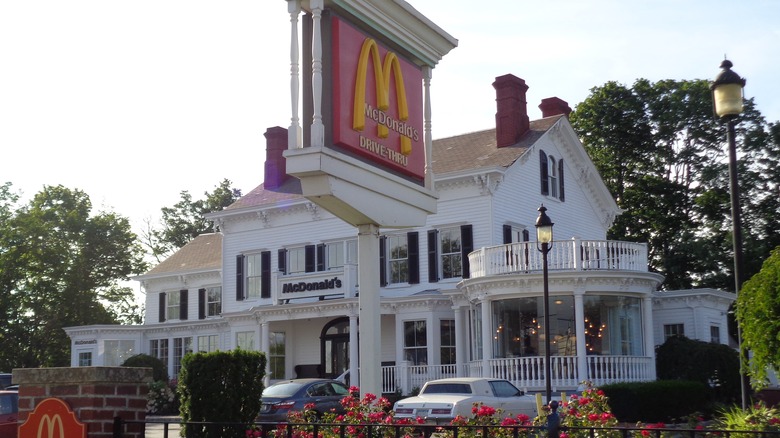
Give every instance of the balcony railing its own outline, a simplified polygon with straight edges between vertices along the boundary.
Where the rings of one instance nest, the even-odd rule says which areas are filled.
[[[412,365],[408,363],[392,366],[382,366],[382,393],[400,392],[404,396],[421,387],[426,381],[449,377],[486,377],[506,379],[524,391],[544,391],[546,384],[544,373],[544,357],[538,356],[499,358],[483,361],[475,361],[462,365]],[[632,382],[654,380],[652,364],[654,358],[642,356],[589,356],[585,358],[584,376],[580,373],[576,356],[551,356],[551,383],[555,390],[574,390],[584,381],[589,381],[596,385],[619,382]]]
[[[553,241],[548,256],[548,270],[584,271],[589,270],[614,270],[648,272],[647,256],[647,244],[643,243],[601,240],[587,240],[573,239],[564,241]],[[519,242],[510,244],[481,248],[470,253],[469,258],[471,278],[541,271],[543,267],[542,253],[536,248],[536,242]]]

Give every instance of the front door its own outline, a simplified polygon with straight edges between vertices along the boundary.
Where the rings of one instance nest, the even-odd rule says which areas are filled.
[[[324,366],[324,377],[336,378],[349,369],[349,318],[337,318],[324,326],[321,336],[321,345],[322,363]]]

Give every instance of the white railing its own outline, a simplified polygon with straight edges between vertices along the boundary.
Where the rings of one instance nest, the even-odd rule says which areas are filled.
[[[618,270],[648,272],[647,245],[642,243],[600,240],[587,240],[573,239],[565,241],[553,241],[548,254],[548,269],[577,271],[584,270]],[[543,269],[542,253],[536,248],[536,242],[518,242],[510,244],[482,248],[469,253],[470,273],[472,278],[496,275],[540,271]]]
[[[422,387],[426,381],[449,377],[486,377],[506,379],[524,391],[543,391],[546,387],[544,357],[538,356],[524,357],[491,359],[486,361],[474,361],[459,367],[455,365],[421,366],[406,364],[382,367],[383,385],[383,393],[392,393],[399,392],[403,395],[408,395],[413,391]],[[581,376],[578,371],[577,356],[551,356],[551,385],[554,390],[575,390],[584,381],[590,381],[596,386],[610,383],[623,382],[648,381],[654,379],[651,357],[637,356],[586,356],[586,376]]]

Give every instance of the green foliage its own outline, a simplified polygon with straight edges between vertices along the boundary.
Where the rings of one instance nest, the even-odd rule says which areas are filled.
[[[658,380],[687,380],[699,382],[707,386],[713,385],[712,396],[715,402],[726,404],[735,402],[741,398],[740,366],[738,352],[726,345],[693,340],[683,336],[672,336],[664,343],[656,348],[656,367]]]
[[[593,387],[589,383],[581,395],[573,394],[567,400],[563,400],[558,410],[560,418],[560,424],[562,428],[573,427],[565,433],[570,438],[590,438],[590,428],[611,428],[617,426],[618,420],[612,412],[606,392],[601,389]],[[542,425],[546,424],[546,417],[550,411],[549,406],[544,406],[545,412],[536,418],[533,424]],[[616,431],[599,431],[596,436],[616,438],[620,437],[620,433]]]
[[[168,382],[169,378],[167,371],[167,367],[162,360],[153,356],[146,354],[137,354],[126,359],[121,366],[126,367],[141,367],[152,368],[153,372],[153,380],[156,381]]]
[[[148,224],[148,229],[143,234],[144,245],[148,248],[157,261],[161,261],[199,235],[214,232],[213,223],[205,218],[205,214],[222,210],[237,200],[241,197],[241,191],[230,187],[231,181],[225,178],[211,193],[205,192],[205,199],[194,200],[188,191],[181,191],[181,200],[173,206],[162,208],[161,228],[155,228]]]
[[[650,268],[665,276],[664,289],[685,289],[693,287],[709,287],[734,290],[730,200],[724,125],[713,119],[709,82],[704,80],[650,82],[639,78],[631,87],[613,82],[592,89],[590,96],[577,106],[570,119],[609,190],[625,213],[617,217],[608,234],[609,239],[648,242]],[[748,276],[758,271],[755,261],[763,260],[772,248],[780,244],[780,199],[777,195],[780,181],[780,126],[765,123],[752,101],[748,100],[738,122],[739,171],[745,246],[745,272]]]
[[[749,370],[754,386],[761,387],[766,386],[767,368],[771,367],[780,368],[780,247],[776,247],[772,252],[770,256],[764,263],[760,271],[744,284],[737,298],[736,314],[742,331],[742,347],[750,351],[752,355],[750,362],[746,366]]]
[[[747,407],[745,410],[735,406],[721,411],[716,419],[715,426],[720,429],[731,431],[738,431],[743,430],[769,432],[774,437],[780,430],[780,410],[774,407],[768,407],[762,403]],[[746,434],[730,433],[730,437],[738,438],[755,436],[755,434]]]
[[[18,196],[10,192],[10,183],[0,187],[0,294],[0,315],[5,323],[0,329],[0,368],[70,366],[70,341],[62,328],[95,324],[110,324],[138,316],[138,308],[133,305],[133,290],[119,286],[120,282],[147,269],[128,219],[109,212],[94,212],[89,198],[84,192],[59,186],[47,186],[26,205],[17,206]]]
[[[620,422],[650,422],[669,421],[686,417],[693,413],[701,410],[703,406],[707,405],[709,389],[703,383],[699,382],[676,380],[659,380],[648,382],[617,383],[602,386],[601,388],[608,398],[611,411]]]
[[[266,361],[264,353],[240,350],[225,352],[187,354],[183,359],[178,381],[178,388],[181,404],[180,412],[184,422],[221,422],[234,424],[215,427],[186,425],[188,436],[195,437],[243,437],[247,426],[253,422],[260,410]]]

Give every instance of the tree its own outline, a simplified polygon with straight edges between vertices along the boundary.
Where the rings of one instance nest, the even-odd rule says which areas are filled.
[[[204,191],[205,199],[194,200],[188,191],[180,192],[181,200],[172,207],[162,207],[161,228],[155,228],[148,220],[143,235],[144,245],[151,251],[151,255],[159,262],[170,256],[173,252],[182,247],[198,235],[215,231],[212,222],[205,219],[205,214],[222,210],[237,200],[241,197],[241,190],[229,186],[233,183],[226,178],[210,193]]]
[[[93,213],[90,199],[84,192],[59,186],[46,186],[26,206],[16,209],[9,204],[17,197],[9,195],[8,184],[0,194],[0,214],[4,215],[0,237],[0,307],[7,317],[0,336],[0,367],[68,366],[70,362],[70,342],[62,328],[66,327],[96,324],[118,323],[121,315],[132,311],[132,289],[120,287],[119,282],[146,270],[141,249],[127,219],[110,212]]]
[[[724,126],[713,118],[709,82],[704,80],[680,81],[667,80],[654,83],[640,78],[631,88],[612,82],[592,89],[590,95],[571,114],[571,122],[623,213],[608,232],[609,239],[648,242],[650,269],[665,275],[665,289],[708,287],[734,290],[730,203]],[[743,232],[747,259],[754,262],[744,268],[747,276],[759,270],[754,260],[763,260],[771,250],[763,242],[777,242],[780,228],[780,202],[777,195],[780,179],[776,170],[780,165],[780,127],[766,124],[750,99],[738,125],[738,141],[741,146],[739,169],[742,208],[744,217]]]
[[[780,246],[772,251],[771,256],[764,262],[760,271],[744,284],[737,298],[736,314],[742,333],[742,347],[750,351],[752,355],[747,368],[754,386],[761,387],[766,385],[767,371],[768,367],[779,368],[780,362]]]

